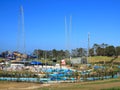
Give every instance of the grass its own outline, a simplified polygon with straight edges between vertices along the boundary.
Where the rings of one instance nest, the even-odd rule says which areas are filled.
[[[102,90],[120,90],[120,87],[117,87],[113,88],[101,89]]]
[[[98,64],[96,63],[105,63],[103,62],[108,63],[112,63],[113,62],[115,64],[120,64],[120,57],[114,59],[113,57],[101,56],[92,56],[94,57],[89,57],[88,60],[89,64],[90,63],[96,64],[94,63]]]
[[[106,61],[106,62],[111,60],[112,58],[113,57],[101,56],[96,56],[92,57],[89,57],[88,59],[90,63],[94,63],[102,61]]]
[[[118,57],[118,59],[117,57],[115,61],[112,62],[119,64],[120,62],[120,57]]]
[[[39,90],[115,90],[119,90],[120,78],[118,79],[113,79],[100,81],[88,82],[73,83],[62,83],[54,85],[48,86],[49,87],[44,87],[40,89],[36,89]],[[108,88],[111,87],[112,86],[112,89],[110,88],[110,89]],[[117,85],[118,88],[116,88]]]
[[[120,90],[120,78],[116,78],[118,79],[101,80],[97,81],[84,82],[74,83],[62,83],[50,84],[46,84],[46,86],[43,85],[45,84],[32,83],[18,82],[14,82],[0,81],[0,90],[14,90],[18,89],[19,90]],[[109,61],[113,58],[112,57],[100,56],[95,56],[93,57],[89,57],[89,62],[93,63],[103,61]],[[115,61],[119,61],[120,59],[120,58],[116,58],[118,59],[115,59]]]
[[[109,83],[120,82],[120,78],[116,78],[118,79],[109,79],[101,81],[98,81],[87,83],[87,85],[90,84],[105,84]]]
[[[120,90],[120,78],[116,78],[118,79],[101,80],[97,81],[85,82],[69,83],[63,83],[47,84],[33,83],[23,82],[16,82],[4,81],[0,81],[0,90],[17,90],[15,89],[22,90]]]
[[[52,85],[50,86],[37,89],[38,90],[84,90],[86,87],[82,85],[74,83],[70,84],[60,84]]]

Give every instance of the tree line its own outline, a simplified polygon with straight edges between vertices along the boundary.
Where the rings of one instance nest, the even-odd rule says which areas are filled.
[[[120,46],[116,46],[115,48],[115,46],[102,43],[103,44],[94,44],[92,48],[90,48],[89,52],[91,56],[119,56],[120,54]]]
[[[120,54],[120,46],[116,46],[116,47],[112,45],[108,45],[108,44],[103,43],[101,44],[94,44],[89,50],[89,55],[88,56],[119,56]],[[87,56],[87,52],[88,52],[87,49],[83,48],[75,48],[77,49],[73,49],[72,52],[73,57],[86,56]]]
[[[44,58],[51,59],[58,59],[58,60],[70,57],[70,56],[73,57],[78,57],[87,56],[87,55],[90,56],[119,56],[120,54],[120,46],[116,46],[116,47],[112,45],[108,45],[108,44],[103,43],[101,44],[95,44],[90,48],[89,49],[89,55],[88,54],[88,49],[86,48],[81,48],[83,47],[72,49],[71,51],[67,50],[58,50],[54,49],[52,50],[48,50],[36,49],[33,51],[33,55],[37,56],[37,58],[42,59],[46,59]],[[6,55],[7,53],[8,55],[8,51],[5,51],[1,53],[1,56],[5,57]]]
[[[37,55],[38,55],[39,58],[55,58],[60,59],[70,57],[68,56],[74,57],[78,57],[87,56],[87,55],[90,56],[119,56],[120,54],[120,46],[116,46],[116,47],[112,45],[108,45],[108,44],[103,43],[101,44],[95,44],[90,48],[89,49],[89,55],[88,54],[88,49],[86,48],[81,48],[83,47],[72,49],[71,51],[67,50],[55,50],[57,49],[49,50],[40,50],[42,49],[36,50],[38,49],[34,50],[34,54]]]

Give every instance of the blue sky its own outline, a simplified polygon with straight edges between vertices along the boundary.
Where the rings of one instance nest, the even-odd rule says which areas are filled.
[[[1,31],[0,38],[0,51],[7,50],[15,50],[17,49],[18,27],[19,18],[18,18],[20,14],[20,5],[22,5],[24,9],[24,23],[25,35],[26,47],[26,51],[31,51],[35,49],[42,49],[49,50],[54,49],[54,48],[59,50],[62,49],[66,49],[65,28],[65,17],[66,15],[67,25],[69,28],[70,19],[70,15],[72,15],[72,22],[71,41],[71,45],[70,43],[71,48],[82,47],[87,47],[87,36],[89,31],[90,33],[90,46],[92,47],[93,44],[96,43],[100,44],[103,43],[111,44],[116,46],[120,45],[120,15],[120,0],[0,0],[0,33]],[[23,33],[20,33],[21,38],[22,38],[21,34]],[[22,45],[21,43],[21,47],[22,49]]]

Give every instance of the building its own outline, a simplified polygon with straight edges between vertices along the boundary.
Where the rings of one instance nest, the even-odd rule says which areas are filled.
[[[72,58],[71,60],[71,64],[87,64],[87,58],[85,57],[78,57],[76,58]]]

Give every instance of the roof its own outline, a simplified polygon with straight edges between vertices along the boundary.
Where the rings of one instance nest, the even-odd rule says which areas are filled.
[[[33,65],[42,65],[42,63],[37,61],[31,61],[30,64]]]

